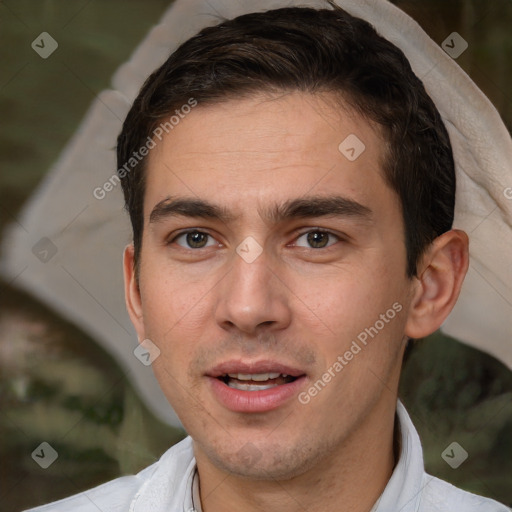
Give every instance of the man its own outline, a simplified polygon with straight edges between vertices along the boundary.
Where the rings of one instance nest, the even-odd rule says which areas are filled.
[[[401,51],[382,37],[366,22],[339,9],[289,8],[242,16],[205,30],[184,43],[146,82],[127,117],[118,141],[118,168],[133,229],[133,243],[125,249],[124,264],[127,307],[141,343],[151,352],[157,379],[190,436],[167,452],[160,461],[141,472],[37,510],[224,511],[352,510],[357,511],[506,511],[505,506],[460,490],[424,473],[420,442],[404,407],[396,400],[402,357],[410,339],[424,337],[437,330],[455,305],[468,265],[468,236],[452,227],[455,196],[455,172],[450,140],[437,109]]]

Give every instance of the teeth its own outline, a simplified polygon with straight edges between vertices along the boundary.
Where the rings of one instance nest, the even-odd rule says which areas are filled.
[[[232,380],[228,382],[228,386],[239,390],[248,391],[259,391],[272,388],[277,386],[277,384],[260,385],[248,384],[243,383]]]
[[[277,378],[282,374],[273,372],[271,373],[252,374],[248,374],[234,373],[228,374],[228,376],[234,379],[245,381],[249,381],[248,380],[261,382]],[[287,376],[286,374],[283,374],[283,378]],[[261,390],[261,385],[257,387]]]

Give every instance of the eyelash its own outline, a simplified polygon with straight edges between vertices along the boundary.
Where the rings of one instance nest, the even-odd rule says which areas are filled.
[[[296,237],[295,241],[296,241],[303,236],[312,233],[324,233],[333,237],[337,239],[337,241],[341,241],[344,239],[340,236],[328,230],[320,228],[314,228],[302,232]],[[166,245],[170,245],[176,242],[179,238],[187,235],[191,233],[196,233],[203,234],[209,237],[214,238],[210,233],[196,229],[189,229],[181,232],[171,239]],[[335,244],[331,244],[327,246],[319,248],[309,247],[309,249],[316,250],[323,249],[327,249]],[[179,246],[187,250],[194,251],[206,248],[207,247],[195,248],[188,248],[181,246]],[[306,247],[298,246],[304,248]]]

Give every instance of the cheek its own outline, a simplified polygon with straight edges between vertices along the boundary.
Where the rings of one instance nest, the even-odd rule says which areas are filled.
[[[204,320],[208,315],[209,308],[206,302],[205,292],[178,279],[160,279],[156,278],[146,280],[141,290],[143,305],[144,323],[146,336],[157,345],[160,351],[160,356],[152,363],[152,368],[159,383],[169,401],[180,412],[182,407],[190,408],[190,403],[186,403],[188,394],[184,390],[189,388],[190,384],[187,372],[191,364],[195,359],[195,352],[197,345],[204,336],[207,331],[205,327]]]
[[[192,269],[185,269],[172,264],[164,255],[151,255],[147,254],[145,265],[141,270],[140,280],[142,301],[145,318],[153,323],[158,321],[167,325],[175,323],[193,311],[195,307],[200,305],[209,287],[206,279],[197,275]]]
[[[354,340],[362,340],[373,345],[372,350],[367,350],[367,357],[383,357],[386,353],[395,351],[400,342],[404,326],[405,308],[404,281],[396,278],[397,269],[387,269],[385,265],[376,263],[358,269],[354,266],[340,270],[339,268],[330,275],[296,281],[293,288],[298,299],[296,303],[296,312],[302,311],[300,323],[309,332],[322,338],[322,343],[315,342],[318,350],[323,352],[327,362],[334,360],[348,348]]]
[[[141,277],[141,292],[145,330],[148,338],[155,342],[163,353],[171,352],[183,360],[194,345],[194,340],[205,335],[205,321],[212,313],[210,286],[204,280],[198,282],[183,276],[178,272],[162,271],[157,275]]]
[[[335,269],[331,272],[309,277],[301,276],[301,280],[296,280],[291,288],[296,296],[298,304],[302,303],[305,308],[311,312],[311,316],[315,317],[329,329],[337,333],[343,333],[352,326],[360,326],[365,319],[370,318],[386,310],[394,302],[388,303],[393,295],[397,295],[396,289],[386,280],[384,272],[377,268],[375,272],[368,271],[367,267],[362,269],[352,266],[341,269]]]

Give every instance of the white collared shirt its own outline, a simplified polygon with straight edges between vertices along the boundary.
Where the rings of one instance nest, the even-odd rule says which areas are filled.
[[[146,468],[136,475],[122,477],[92,489],[54,503],[33,509],[29,512],[126,512],[201,512],[198,481],[192,443],[192,439],[188,437],[169,449],[158,462]],[[401,444],[400,458],[386,487],[371,512],[510,512],[508,508],[495,501],[472,494],[457,488],[448,483],[425,473],[424,469],[422,449],[418,435],[403,405],[398,400],[397,411],[400,426]]]

